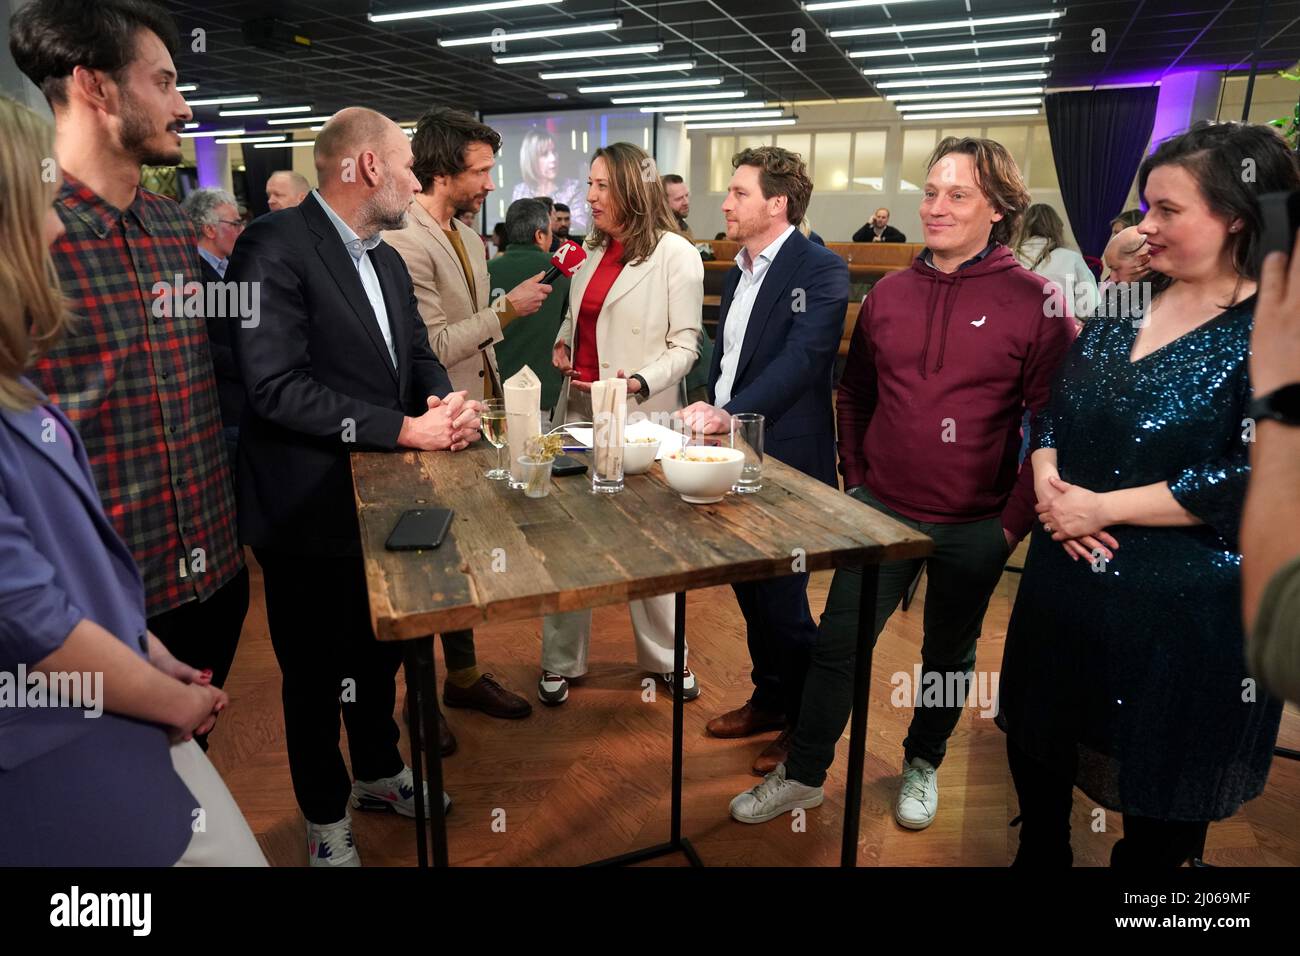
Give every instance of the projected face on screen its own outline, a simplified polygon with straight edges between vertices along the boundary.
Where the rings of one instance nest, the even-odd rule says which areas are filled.
[[[591,227],[591,212],[587,200],[587,179],[591,156],[597,148],[619,141],[632,142],[649,151],[653,148],[653,115],[625,109],[608,111],[582,110],[557,111],[549,114],[519,114],[484,116],[483,120],[502,136],[498,167],[493,172],[497,187],[485,206],[487,225],[503,220],[506,209],[512,201],[523,198],[547,197],[570,208],[570,232],[575,237],[588,235]]]

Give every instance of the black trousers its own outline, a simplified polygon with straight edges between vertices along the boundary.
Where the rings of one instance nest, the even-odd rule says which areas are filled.
[[[238,573],[228,581],[205,601],[194,600],[148,619],[148,627],[177,659],[193,667],[212,670],[212,685],[224,687],[234,659],[249,603],[249,573],[247,567],[241,567]],[[194,738],[207,751],[207,734]]]
[[[1009,735],[1007,741],[1008,758],[1020,805],[1020,846],[1013,865],[1024,867],[1070,866],[1073,859],[1070,844],[1070,817],[1073,799],[1073,774],[1065,774],[1040,762],[1020,748]],[[1149,869],[1177,867],[1201,854],[1209,822],[1170,821],[1125,814],[1123,818],[1123,837],[1112,847],[1111,867],[1125,869]]]
[[[784,713],[791,728],[797,722],[812,648],[818,632],[810,612],[806,592],[809,576],[806,572],[773,579],[735,584],[733,589],[746,623],[748,646],[753,666],[751,676],[754,687],[750,700],[754,707],[769,713]]]
[[[345,817],[352,779],[373,780],[398,774],[405,764],[398,748],[399,730],[394,718],[396,675],[403,657],[400,643],[376,641],[371,624],[362,558],[296,555],[260,548],[254,552],[263,569],[270,637],[282,675],[282,696],[289,763],[295,796],[306,820],[320,825],[333,823]],[[348,772],[339,746],[340,714],[347,729],[352,773]]]

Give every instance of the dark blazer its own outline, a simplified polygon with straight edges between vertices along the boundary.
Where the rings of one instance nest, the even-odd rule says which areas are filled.
[[[879,239],[876,238],[871,224],[869,221],[853,235],[852,241],[857,243],[870,242],[879,242],[902,243],[906,241],[905,234],[891,225],[886,226]]]
[[[213,364],[218,390],[222,423],[223,427],[238,426],[245,401],[245,396],[234,354],[232,324],[239,320],[227,317],[209,316],[206,321]],[[222,283],[226,280],[200,255],[199,259],[203,284]]]
[[[765,274],[747,325],[730,401],[723,408],[730,413],[755,412],[765,415],[764,453],[832,486],[839,486],[835,464],[835,433],[832,400],[832,368],[841,338],[850,288],[847,264],[838,255],[808,240],[796,229],[786,240]],[[737,266],[725,276],[708,384],[709,401],[714,404],[724,347],[727,314],[742,273]]]
[[[368,253],[380,279],[397,357],[395,368],[352,258],[314,193],[299,205],[257,218],[241,236],[227,268],[226,281],[260,282],[260,316],[235,326],[235,354],[248,398],[241,421],[237,476],[241,539],[245,544],[301,554],[358,555],[360,548],[349,456],[353,451],[394,450],[404,417],[423,414],[429,394],[444,398],[452,389],[445,369],[431,350],[407,268],[400,255],[383,241]]]
[[[0,707],[0,866],[169,866],[182,856],[191,838],[192,809],[199,805],[172,766],[167,728],[105,711],[95,718],[71,707]],[[30,668],[58,649],[82,618],[99,623],[137,656],[147,658],[144,584],[133,558],[104,514],[84,448],[66,416],[49,400],[24,413],[0,408],[0,671],[14,676],[20,665]]]

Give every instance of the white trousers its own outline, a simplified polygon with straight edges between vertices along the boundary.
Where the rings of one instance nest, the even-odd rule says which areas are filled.
[[[174,768],[203,811],[202,816],[196,816],[192,825],[194,832],[184,854],[174,865],[201,867],[264,867],[268,865],[258,843],[224,782],[203,751],[194,740],[172,745],[170,752]]]
[[[675,595],[669,594],[646,599],[630,601],[628,605],[633,629],[638,665],[648,671],[662,674],[674,671]],[[591,625],[591,609],[551,615],[543,618],[542,641],[542,669],[570,678],[579,677],[586,674]],[[571,395],[564,418],[569,422],[591,420],[590,395],[575,390]],[[687,646],[684,662],[689,659]]]
[[[675,595],[669,594],[628,603],[632,623],[638,663],[641,668],[654,673],[671,673],[674,669]],[[591,609],[549,615],[543,619],[542,650],[542,669],[570,678],[580,677],[586,673],[591,626]]]

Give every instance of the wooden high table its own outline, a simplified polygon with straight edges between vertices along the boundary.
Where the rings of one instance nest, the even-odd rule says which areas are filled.
[[[553,478],[549,496],[534,499],[482,475],[497,460],[495,450],[484,441],[462,452],[355,453],[352,466],[373,626],[379,641],[405,641],[405,671],[413,715],[411,749],[416,797],[417,856],[420,867],[428,864],[422,765],[428,763],[433,864],[448,865],[432,636],[444,632],[675,593],[675,687],[681,687],[685,646],[685,591],[847,565],[863,567],[841,863],[856,866],[878,563],[930,554],[931,539],[769,457],[764,462],[762,490],[748,495],[730,494],[713,505],[689,505],[669,488],[657,463],[647,475],[626,477],[624,491],[612,495],[591,493],[590,475]],[[599,862],[621,865],[682,851],[695,866],[701,861],[681,830],[683,700],[673,693],[671,826],[669,842]],[[385,541],[402,512],[419,507],[450,507],[455,513],[451,531],[439,549],[421,552],[386,551]]]

